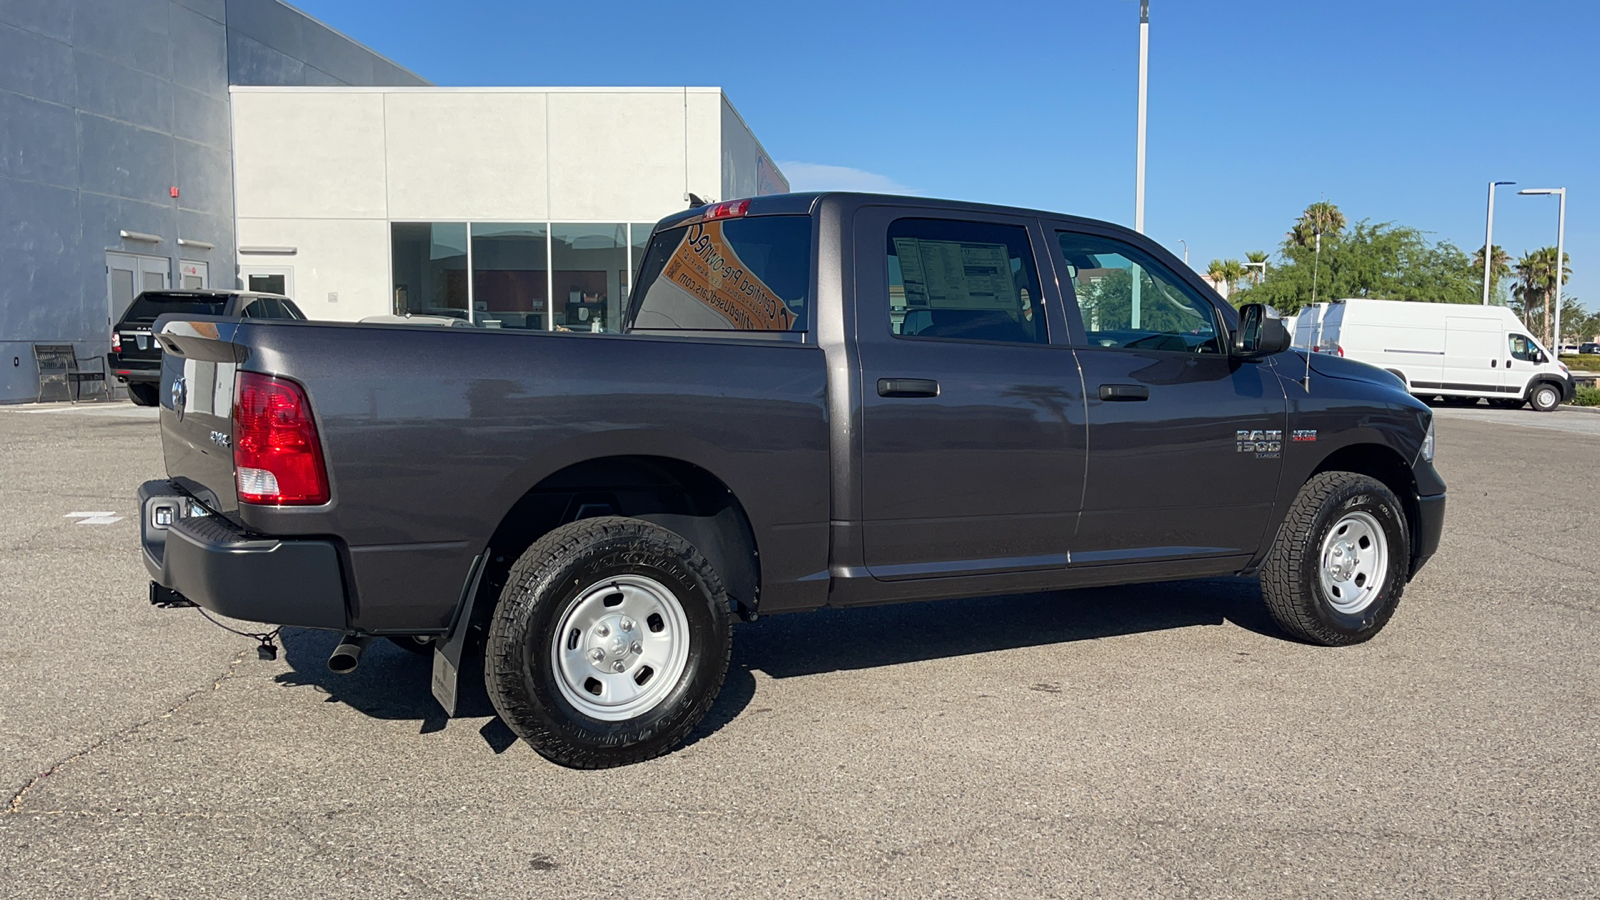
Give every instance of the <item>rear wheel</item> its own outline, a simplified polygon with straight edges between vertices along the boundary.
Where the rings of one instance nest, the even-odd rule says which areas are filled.
[[[704,717],[721,688],[732,647],[728,601],[718,574],[693,545],[660,526],[630,518],[604,517],[569,523],[538,540],[513,566],[489,631],[485,672],[489,696],[506,724],[546,759],[575,768],[602,768],[642,761],[669,751]]]
[[[1365,642],[1380,631],[1394,613],[1403,591],[1410,559],[1409,531],[1401,503],[1386,486],[1367,476],[1346,472],[1324,472],[1313,477],[1300,490],[1261,570],[1262,593],[1274,620],[1289,633],[1308,642],[1331,647]]]
[[[155,384],[143,383],[128,383],[127,388],[130,398],[135,405],[149,407],[158,405],[158,388]]]
[[[1534,410],[1542,412],[1554,411],[1560,405],[1563,395],[1562,389],[1556,384],[1547,381],[1536,384],[1532,389],[1528,400]]]

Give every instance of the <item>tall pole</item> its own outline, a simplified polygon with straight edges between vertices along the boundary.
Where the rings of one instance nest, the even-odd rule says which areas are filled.
[[[1148,73],[1149,0],[1140,0],[1140,47],[1138,101],[1135,231],[1144,234],[1144,215],[1147,95]]]
[[[1564,279],[1564,214],[1566,194],[1566,187],[1558,189],[1558,239],[1555,263],[1557,276],[1554,309],[1554,337],[1551,351],[1558,362],[1562,338],[1561,329],[1562,290]]]
[[[1500,185],[1514,184],[1514,182],[1504,182],[1490,181],[1488,188],[1488,204],[1486,220],[1486,233],[1484,254],[1485,258],[1483,286],[1483,305],[1489,305],[1490,301],[1491,268],[1493,251],[1492,235],[1495,195],[1495,188]]]

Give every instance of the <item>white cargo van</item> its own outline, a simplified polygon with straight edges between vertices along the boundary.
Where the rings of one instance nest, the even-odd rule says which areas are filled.
[[[1333,353],[1383,368],[1402,379],[1413,395],[1474,402],[1478,397],[1512,408],[1528,402],[1535,410],[1550,411],[1572,397],[1574,386],[1569,370],[1538,343],[1510,310],[1505,307],[1347,298],[1307,308],[1298,316],[1294,346],[1316,352]]]

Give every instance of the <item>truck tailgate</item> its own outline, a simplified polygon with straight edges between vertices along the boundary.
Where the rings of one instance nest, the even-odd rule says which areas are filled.
[[[166,470],[173,481],[214,511],[233,517],[239,509],[234,474],[232,410],[238,364],[246,354],[245,348],[232,341],[239,328],[239,321],[164,318],[156,323],[157,338],[164,349],[160,397],[160,425]]]

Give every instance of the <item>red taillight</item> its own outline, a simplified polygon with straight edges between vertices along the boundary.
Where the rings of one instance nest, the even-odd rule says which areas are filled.
[[[323,504],[329,501],[328,480],[314,420],[303,388],[294,382],[256,373],[239,373],[233,416],[233,446],[238,498],[243,503],[278,506]]]
[[[116,353],[121,353],[121,340],[120,333],[114,331],[111,336],[111,352]]]
[[[1334,345],[1338,356],[1342,359],[1345,355],[1341,345]]]
[[[703,216],[704,220],[712,220],[745,216],[749,209],[750,199],[723,202],[711,206]]]

